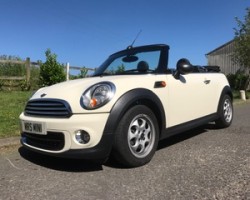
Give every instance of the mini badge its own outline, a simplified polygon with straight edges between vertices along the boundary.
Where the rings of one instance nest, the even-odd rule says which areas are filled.
[[[41,98],[47,95],[44,93],[40,95]]]

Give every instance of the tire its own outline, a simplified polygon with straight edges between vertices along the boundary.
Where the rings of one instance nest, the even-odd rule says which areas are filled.
[[[159,129],[158,125],[157,120],[154,114],[148,107],[141,105],[137,105],[128,110],[122,118],[118,125],[116,132],[114,145],[113,148],[113,155],[118,162],[124,166],[129,167],[138,167],[144,165],[149,162],[152,158],[156,150],[158,144],[159,136]]]
[[[225,95],[222,99],[219,105],[218,112],[218,114],[219,118],[215,121],[217,129],[218,128],[225,128],[230,126],[232,122],[233,118],[233,106],[231,97],[229,95]]]

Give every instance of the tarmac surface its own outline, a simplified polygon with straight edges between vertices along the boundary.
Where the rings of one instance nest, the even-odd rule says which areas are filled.
[[[11,138],[6,138],[0,139],[0,148],[3,147],[12,145],[16,145],[20,143],[20,137],[9,137]]]
[[[226,129],[215,129],[211,124],[181,134],[160,142],[156,153],[151,162],[144,166],[137,168],[126,169],[111,161],[103,165],[77,160],[62,159],[45,156],[30,152],[19,145],[19,138],[0,139],[0,200],[12,199],[23,200],[30,200],[77,199],[95,200],[100,199],[110,200],[117,199],[152,199],[163,200],[168,199],[185,200],[202,199],[227,200],[250,200],[250,104],[235,105],[235,114],[232,126]]]

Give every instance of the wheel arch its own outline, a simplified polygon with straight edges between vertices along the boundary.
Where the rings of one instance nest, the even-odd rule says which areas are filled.
[[[219,111],[220,105],[222,100],[225,95],[229,95],[233,103],[233,96],[231,88],[229,86],[225,86],[222,91],[220,97],[217,108],[217,113],[219,113]]]
[[[114,135],[118,124],[125,112],[135,105],[144,105],[150,108],[154,114],[157,119],[158,124],[160,132],[160,135],[162,131],[165,126],[165,117],[164,108],[159,98],[151,91],[147,89],[141,88],[138,89],[134,89],[127,92],[120,97],[116,102],[112,108],[108,119],[104,129],[104,134],[106,133],[110,133]]]

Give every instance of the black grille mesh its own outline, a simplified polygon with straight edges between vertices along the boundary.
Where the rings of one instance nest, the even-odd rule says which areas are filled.
[[[33,100],[30,100],[27,104],[25,108],[25,115],[31,116],[44,117],[64,118],[69,118],[72,114],[71,109],[69,105],[66,101],[57,99],[37,99]]]
[[[25,143],[32,146],[48,150],[60,151],[59,150],[63,149],[65,141],[64,142],[64,137],[63,133],[57,132],[47,132],[47,135],[30,134],[30,133],[23,132],[22,135],[24,142]]]

